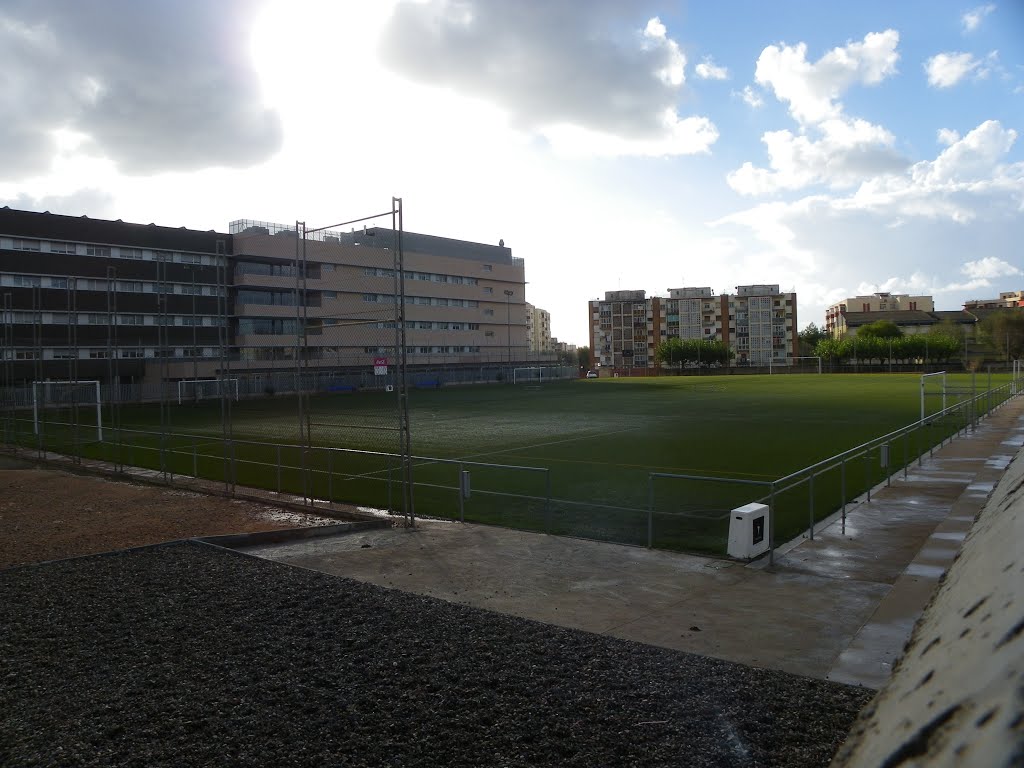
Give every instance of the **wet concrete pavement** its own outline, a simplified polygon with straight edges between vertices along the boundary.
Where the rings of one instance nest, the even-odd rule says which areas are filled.
[[[975,432],[963,435],[891,480],[891,486],[873,489],[870,500],[848,506],[845,525],[837,518],[817,529],[814,541],[804,539],[780,550],[771,566],[763,559],[750,564],[474,525],[422,520],[416,530],[372,530],[308,541],[241,548],[251,554],[385,586],[568,627],[799,674],[877,688],[883,686],[912,629],[999,477],[1024,442],[1024,398],[1016,398],[979,424]]]

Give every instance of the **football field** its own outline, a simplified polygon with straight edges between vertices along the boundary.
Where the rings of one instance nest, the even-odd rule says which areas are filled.
[[[640,544],[647,544],[648,526],[653,524],[655,545],[676,549],[723,552],[730,508],[765,497],[766,487],[742,481],[766,483],[917,421],[920,416],[920,376],[910,374],[846,375],[703,376],[584,380],[527,385],[486,385],[410,391],[409,404],[416,514],[465,519]],[[238,484],[302,493],[307,488],[314,497],[384,508],[398,474],[393,454],[399,449],[395,395],[382,392],[339,392],[312,396],[301,417],[314,451],[300,452],[299,414],[295,398],[273,397],[231,402],[232,470]],[[219,402],[167,407],[162,428],[174,436],[159,438],[160,410],[154,405],[122,406],[119,441],[132,447],[130,463],[219,479],[227,457]],[[877,457],[867,456],[849,466],[822,472],[812,485],[775,498],[777,541],[796,534],[807,525],[809,504],[819,520],[839,506],[841,488],[849,498],[855,489],[879,482],[886,475]],[[958,423],[950,419],[891,445],[890,472],[957,429]],[[948,387],[970,389],[970,375],[949,376]],[[460,497],[459,486],[461,473],[468,473],[469,495]],[[651,478],[651,474],[699,476],[707,480]],[[938,395],[926,398],[929,414],[942,407]],[[989,383],[979,375],[978,392]]]

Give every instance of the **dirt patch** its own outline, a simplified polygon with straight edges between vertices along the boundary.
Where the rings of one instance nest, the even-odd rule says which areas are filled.
[[[0,568],[29,563],[97,553],[197,536],[243,533],[332,524],[335,520],[258,503],[74,474],[57,470],[28,468],[24,469],[0,469]]]

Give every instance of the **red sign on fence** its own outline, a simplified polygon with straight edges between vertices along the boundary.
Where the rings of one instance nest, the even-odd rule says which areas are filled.
[[[385,357],[374,358],[374,374],[380,376],[387,375],[388,371],[388,359]]]

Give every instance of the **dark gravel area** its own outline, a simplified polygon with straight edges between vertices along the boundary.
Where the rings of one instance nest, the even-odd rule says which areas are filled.
[[[259,560],[193,543],[176,544],[0,571],[0,766],[669,766],[824,766],[873,692],[561,628]]]

